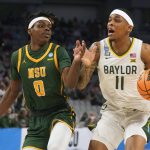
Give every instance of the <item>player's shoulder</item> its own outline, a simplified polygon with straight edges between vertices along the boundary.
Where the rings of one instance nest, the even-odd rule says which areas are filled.
[[[23,51],[27,48],[25,47],[29,44],[25,44],[27,45],[23,45],[22,47],[17,48],[14,52],[14,53],[18,53],[21,49]]]
[[[106,38],[103,38],[98,41],[99,43],[109,41],[109,37],[104,37]]]
[[[25,45],[21,47],[12,52],[12,56],[14,57],[17,57],[20,50],[21,51],[25,49]]]
[[[53,49],[57,49],[61,50],[66,49],[64,47],[59,44],[55,43],[53,43]]]
[[[58,44],[59,46],[59,44],[52,42],[48,44],[50,44],[52,43],[53,48],[57,46]]]
[[[142,51],[141,49],[142,53],[142,57],[144,54],[146,57],[150,56],[150,44],[146,43],[142,43]]]
[[[104,45],[108,43],[109,41],[109,37],[105,37],[107,38],[100,39],[100,40],[95,42],[95,44],[99,46],[99,48],[101,44],[102,46],[104,43]]]
[[[143,50],[147,49],[148,50],[149,49],[150,51],[150,44],[146,43],[144,43],[142,44],[142,48]]]
[[[96,46],[100,46],[100,41],[96,41],[92,43],[91,47]]]
[[[97,41],[93,42],[90,48],[90,49],[94,47],[95,46],[97,46],[97,52],[100,52],[100,41]]]
[[[145,62],[145,64],[149,64],[150,56],[150,44],[146,43],[143,43],[142,46],[141,59],[142,57],[143,62]]]
[[[143,43],[144,42],[140,39],[136,37],[130,37],[131,41],[135,44],[139,43]]]

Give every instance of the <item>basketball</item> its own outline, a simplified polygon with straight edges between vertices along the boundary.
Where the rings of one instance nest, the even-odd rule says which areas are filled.
[[[137,83],[137,87],[138,91],[143,98],[147,100],[150,100],[150,69],[146,70],[144,70],[141,75],[140,75],[138,80]]]

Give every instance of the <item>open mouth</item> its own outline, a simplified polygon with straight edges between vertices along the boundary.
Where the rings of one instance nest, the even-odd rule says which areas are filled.
[[[109,29],[108,31],[108,35],[112,35],[115,31],[113,29]]]

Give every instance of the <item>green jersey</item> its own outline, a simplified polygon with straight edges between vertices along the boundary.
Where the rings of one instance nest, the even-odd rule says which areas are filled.
[[[53,43],[49,43],[42,47],[40,50],[34,51],[31,50],[29,45],[27,45],[14,52],[12,55],[11,62],[11,79],[14,80],[21,80],[22,82],[24,95],[26,102],[27,107],[32,111],[49,110],[49,109],[53,110],[53,108],[57,108],[60,106],[67,106],[66,98],[64,94],[63,93],[63,85],[61,77],[61,73],[64,68],[66,67],[70,67],[71,63],[70,57],[64,48],[60,46]]]

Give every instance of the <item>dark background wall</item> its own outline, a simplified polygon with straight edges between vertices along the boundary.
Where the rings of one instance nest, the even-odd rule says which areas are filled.
[[[59,19],[60,18],[64,18],[66,21],[75,17],[79,20],[85,21],[90,20],[98,20],[104,24],[105,25],[106,25],[108,17],[111,11],[115,8],[125,8],[131,11],[134,17],[135,29],[136,36],[137,36],[143,39],[144,41],[149,42],[150,40],[150,1],[148,0],[127,0],[123,1],[119,0],[70,0],[24,0],[26,1],[18,0],[0,0],[0,18],[1,20],[5,19],[9,20],[11,16],[17,16],[15,17],[19,19],[19,17],[24,18],[24,15],[29,12],[35,11],[41,9],[46,9],[51,11],[57,15]],[[23,22],[19,25],[23,25]]]

